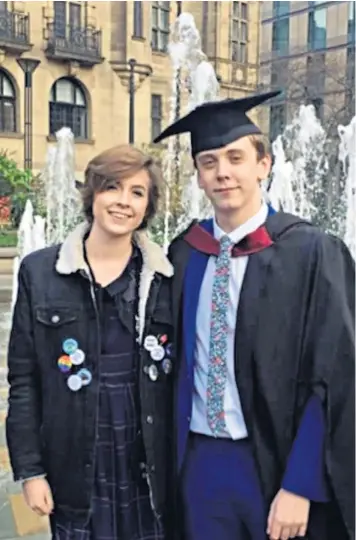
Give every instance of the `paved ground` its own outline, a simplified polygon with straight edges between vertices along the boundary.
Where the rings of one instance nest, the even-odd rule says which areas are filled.
[[[40,519],[32,512],[27,507],[22,496],[20,486],[12,482],[5,437],[5,423],[7,403],[6,360],[6,352],[10,319],[9,312],[9,303],[0,302],[0,540],[16,540],[20,538],[27,538],[33,540],[49,540],[47,520]]]

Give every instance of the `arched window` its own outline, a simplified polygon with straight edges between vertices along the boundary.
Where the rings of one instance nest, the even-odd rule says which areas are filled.
[[[14,86],[8,75],[4,71],[0,70],[0,132],[16,132],[16,94]]]
[[[74,80],[66,78],[61,78],[54,83],[51,90],[50,101],[50,134],[54,135],[57,131],[63,127],[69,127],[76,138],[88,138],[88,115],[87,104],[85,94],[81,86]]]

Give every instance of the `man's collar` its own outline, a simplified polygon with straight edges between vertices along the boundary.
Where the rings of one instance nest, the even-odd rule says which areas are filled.
[[[222,236],[227,235],[234,243],[238,243],[246,236],[254,231],[262,225],[266,221],[268,214],[268,207],[265,201],[262,201],[262,204],[258,212],[244,223],[239,226],[230,233],[226,233],[219,227],[214,216],[213,223],[213,229],[215,238],[219,240]]]

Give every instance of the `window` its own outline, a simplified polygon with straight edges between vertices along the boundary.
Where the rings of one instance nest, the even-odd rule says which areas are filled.
[[[244,20],[248,20],[248,6],[246,2],[239,2],[235,1],[234,3],[233,1],[233,17],[236,18],[240,18]]]
[[[270,116],[269,137],[272,142],[280,135],[281,135],[285,127],[286,123],[286,106],[283,102],[282,104],[275,104],[270,107]]]
[[[290,1],[274,1],[273,4],[273,17],[279,17],[284,15],[288,15],[290,10]]]
[[[241,19],[246,20],[248,19],[248,8],[247,3],[241,2],[240,6],[241,10],[241,15],[240,13]]]
[[[309,50],[316,50],[325,49],[327,45],[327,41],[326,20],[327,12],[325,8],[319,8],[311,11],[308,15],[308,46]]]
[[[355,1],[351,1],[353,2],[349,2],[349,6],[348,25],[348,42],[354,43],[355,41],[355,35],[356,29],[355,25],[356,13],[356,5]]]
[[[248,30],[248,7],[246,2],[233,2],[232,9],[231,45],[231,53],[232,61],[240,63],[246,63],[247,61]]]
[[[16,132],[16,95],[14,87],[11,80],[4,71],[0,70],[0,132]]]
[[[153,94],[151,97],[151,139],[154,140],[162,131],[162,95]]]
[[[81,14],[82,16],[81,9],[81,5],[76,3],[70,2],[69,5],[69,23],[71,28],[76,29],[80,28],[82,27]]]
[[[143,36],[143,22],[142,5],[142,1],[134,1],[134,11],[133,32],[133,36],[136,37],[142,38]]]
[[[273,22],[272,31],[272,51],[276,52],[280,56],[288,55],[289,51],[289,34],[290,30],[289,25],[289,18],[286,18]]]
[[[51,89],[50,102],[50,134],[54,134],[63,127],[69,127],[76,138],[82,138],[86,139],[88,136],[88,116],[86,98],[83,90],[77,82],[71,79],[65,78],[61,78],[55,82]]]
[[[151,28],[152,36],[152,46],[153,50],[160,52],[167,52],[168,47],[169,35],[169,25],[170,5],[170,1],[156,1],[152,3],[152,30]]]
[[[56,0],[54,3],[54,29],[56,37],[65,39],[67,34],[67,21],[69,24],[69,33],[75,32],[77,30],[83,28],[82,19],[82,8],[81,4],[73,2],[68,3],[64,1],[60,1]]]
[[[66,1],[55,1],[54,4],[54,32],[56,37],[61,38],[65,38],[66,34]]]

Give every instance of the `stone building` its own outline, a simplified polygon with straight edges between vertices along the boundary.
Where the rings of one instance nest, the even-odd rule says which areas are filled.
[[[267,88],[283,87],[284,95],[261,114],[260,123],[273,141],[281,133],[301,103],[312,103],[327,132],[335,131],[336,124],[349,122],[355,111],[355,0],[345,1],[265,1],[261,3],[260,86]]]
[[[79,177],[87,163],[95,154],[116,143],[129,142],[129,59],[135,59],[135,108],[134,112],[135,144],[150,143],[153,135],[167,124],[172,86],[171,63],[167,50],[171,26],[180,10],[192,13],[201,35],[202,47],[212,63],[221,82],[221,96],[238,97],[255,90],[258,80],[259,2],[214,2],[86,1],[44,1],[0,2],[0,150],[7,150],[21,167],[24,162],[24,74],[17,61],[18,57],[35,59],[41,61],[32,76],[33,109],[29,119],[33,134],[32,167],[35,172],[43,167],[48,146],[54,139],[54,133],[65,124],[75,133],[76,147],[76,167]]]

